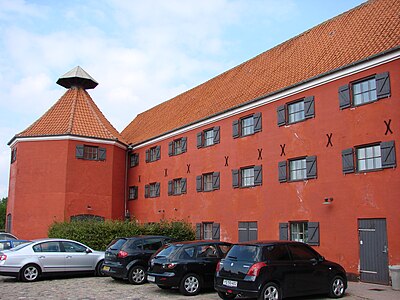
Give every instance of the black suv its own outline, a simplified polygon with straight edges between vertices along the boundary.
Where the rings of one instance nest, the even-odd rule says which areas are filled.
[[[273,241],[269,242],[252,242],[233,245],[225,259],[221,260],[216,269],[214,287],[221,299],[233,299],[238,295],[262,299],[280,299],[287,297],[326,293],[333,298],[339,298],[343,296],[347,287],[347,281],[345,269],[338,264],[326,260],[312,248],[304,243],[285,241]]]
[[[231,247],[230,243],[208,240],[206,241],[195,241],[175,243],[170,244],[164,247],[157,252],[150,261],[147,278],[149,282],[157,284],[160,288],[167,289],[173,287],[179,287],[180,292],[185,295],[197,295],[203,287],[212,287],[216,266],[220,259],[223,258]]]
[[[135,236],[137,237],[121,238],[116,238],[109,244],[105,253],[105,259],[103,269],[103,273],[110,276],[116,280],[128,279],[131,284],[143,284],[146,280],[146,272],[149,259],[157,250],[167,243],[174,240],[169,237],[163,236]]]

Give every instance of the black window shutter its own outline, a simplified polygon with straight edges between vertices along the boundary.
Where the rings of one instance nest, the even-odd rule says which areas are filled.
[[[340,87],[339,86],[338,94],[339,98],[339,102],[340,108],[341,109],[347,108],[351,106],[350,90],[349,85],[345,85]]]
[[[317,157],[315,156],[308,156],[310,157],[306,157],[306,170],[307,174],[306,174],[308,179],[315,178],[317,177]]]
[[[138,186],[134,186],[134,199],[137,199],[138,197]]]
[[[181,193],[184,194],[187,192],[187,180],[186,178],[182,178],[181,181]]]
[[[100,148],[98,149],[99,153],[99,160],[103,161],[106,160],[106,148]]]
[[[214,172],[213,175],[213,190],[219,190],[220,188],[220,172]]]
[[[216,144],[220,143],[220,126],[217,126],[213,128],[214,138],[213,143]]]
[[[254,166],[254,185],[257,186],[262,185],[262,167],[261,165],[259,166]]]
[[[173,142],[169,142],[168,147],[168,152],[169,156],[173,156],[174,152],[173,154]]]
[[[173,195],[173,181],[168,181],[168,193],[169,197],[171,195]]]
[[[254,240],[258,240],[258,229],[257,222],[249,222],[249,232],[248,236],[250,241]]]
[[[181,142],[182,144],[182,152],[185,152],[183,153],[187,152],[187,137],[183,137]]]
[[[278,126],[282,126],[286,124],[286,116],[285,105],[284,105],[277,107],[277,115],[278,119],[277,122]]]
[[[146,152],[146,160],[145,158],[146,162],[146,163],[150,161],[150,149],[147,149]]]
[[[238,232],[239,242],[245,242],[250,240],[249,235],[249,222],[239,222]]]
[[[220,223],[213,223],[212,226],[212,239],[215,240],[220,240]]]
[[[258,132],[262,131],[262,113],[260,112],[258,113],[257,113],[253,115],[254,125],[254,132]]]
[[[380,146],[381,148],[381,154],[382,164],[382,168],[391,168],[396,167],[395,145],[394,141],[389,141],[387,142],[382,142]]]
[[[160,160],[161,156],[161,146],[157,146],[156,149],[156,160]]]
[[[375,78],[376,78],[376,83],[377,97],[378,99],[388,97],[390,97],[391,92],[390,89],[390,83],[389,72],[384,72],[386,73],[377,74]]]
[[[342,170],[344,174],[351,173],[355,172],[354,171],[354,163],[353,152],[353,148],[349,148],[342,151]]]
[[[279,182],[286,182],[287,180],[287,163],[286,161],[282,161],[278,163],[279,180]]]
[[[197,192],[201,192],[202,190],[202,175],[198,175],[200,176],[196,176],[196,188]]]
[[[305,118],[313,118],[315,115],[315,105],[314,96],[309,96],[304,99],[304,108]]]
[[[84,155],[84,146],[82,145],[76,145],[76,158],[81,159],[83,159]]]
[[[203,132],[198,132],[197,135],[197,148],[202,148],[203,144]]]
[[[149,185],[145,185],[145,198],[149,198],[150,188],[150,186]]]
[[[202,238],[201,231],[202,224],[200,223],[196,223],[196,240],[200,240]]]
[[[159,197],[160,195],[160,183],[156,183],[156,197]]]
[[[232,172],[232,187],[234,188],[238,188],[239,186],[239,170],[237,169],[233,169]]]
[[[234,120],[232,124],[232,134],[233,138],[238,138],[239,136],[239,120]]]
[[[279,240],[288,240],[288,223],[279,223]]]
[[[320,244],[319,237],[319,222],[309,222],[308,225],[308,239],[307,244],[312,245],[318,246]]]

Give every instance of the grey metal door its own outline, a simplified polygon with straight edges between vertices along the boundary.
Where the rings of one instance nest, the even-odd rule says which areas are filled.
[[[360,280],[364,282],[368,282],[380,284],[389,284],[388,263],[388,249],[387,242],[386,219],[359,219],[359,233],[360,255]]]

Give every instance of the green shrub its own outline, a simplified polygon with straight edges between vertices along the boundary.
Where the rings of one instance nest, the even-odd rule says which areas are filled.
[[[85,220],[83,221],[61,222],[56,222],[50,226],[48,236],[52,238],[62,238],[75,240],[85,244],[94,249],[99,250],[105,250],[107,245],[114,239],[117,237],[127,237],[139,235],[162,235],[169,236],[179,241],[192,240],[195,238],[195,232],[192,225],[184,221],[163,221],[159,223],[139,224],[134,221],[129,222],[119,221],[111,221],[111,220],[103,222],[94,220]]]

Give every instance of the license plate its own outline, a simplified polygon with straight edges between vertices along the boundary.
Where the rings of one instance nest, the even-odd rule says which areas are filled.
[[[237,281],[227,280],[223,280],[223,285],[230,287],[237,287],[237,283],[238,283]]]
[[[153,276],[148,275],[147,278],[148,281],[151,282],[155,282],[155,277]]]
[[[110,269],[110,267],[108,266],[103,266],[103,271],[109,271]]]

